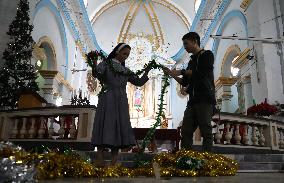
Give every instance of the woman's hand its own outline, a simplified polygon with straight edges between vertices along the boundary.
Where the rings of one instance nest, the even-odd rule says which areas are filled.
[[[165,67],[162,68],[162,69],[164,73],[164,74],[169,75],[171,75],[171,70],[169,68]]]
[[[181,71],[179,70],[173,69],[172,71],[171,69],[170,75],[173,77],[181,75]]]
[[[148,66],[148,67],[145,68],[145,73],[149,73],[152,68]]]

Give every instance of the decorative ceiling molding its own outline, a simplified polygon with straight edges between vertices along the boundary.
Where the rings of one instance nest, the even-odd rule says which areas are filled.
[[[152,3],[156,3],[161,5],[167,8],[173,12],[180,17],[183,22],[187,28],[190,28],[191,23],[191,19],[189,18],[184,10],[175,3],[169,0],[165,1],[166,0],[153,0],[146,3],[145,1],[144,4]],[[98,7],[91,17],[91,23],[93,24],[99,16],[109,9],[113,7],[126,2],[130,0],[111,0],[107,2]],[[138,2],[144,2],[142,1],[135,1]],[[135,2],[134,0],[133,2]]]
[[[96,50],[100,50],[105,54],[97,42],[96,37],[93,30],[90,20],[90,19],[87,12],[84,2],[84,0],[79,0],[74,2],[77,2],[79,5],[79,9],[81,13],[82,11],[83,20],[82,25],[84,33],[84,35],[83,35],[88,42],[89,40],[89,44],[90,46],[88,51]]]
[[[243,10],[244,8],[244,11],[246,11],[252,2],[254,0],[243,0],[240,6]]]
[[[118,40],[118,42],[125,42],[125,40],[127,36],[132,22],[136,14],[133,13],[137,13],[132,6],[133,6],[138,3],[143,3],[144,8],[150,20],[153,29],[155,34],[158,38],[157,41],[157,45],[161,45],[164,44],[164,39],[161,26],[157,17],[153,4],[155,3],[165,7],[166,8],[177,15],[188,29],[192,28],[191,25],[191,20],[187,15],[184,10],[171,0],[156,0],[146,1],[139,0],[135,1],[131,1],[131,4],[127,14],[124,20],[123,27],[120,32]],[[91,19],[92,26],[99,17],[101,15],[108,10],[114,7],[123,3],[130,2],[130,0],[109,0],[97,8],[95,12],[92,14]],[[177,53],[173,58],[177,59],[177,57],[181,58],[181,53]],[[182,47],[179,52],[184,51]],[[205,1],[206,0],[202,0],[204,5]],[[135,7],[138,8],[138,6]],[[202,7],[202,2],[201,5]]]
[[[130,0],[111,0],[103,4],[99,7],[98,7],[96,11],[95,11],[93,16],[91,16],[91,24],[95,24],[94,23],[100,15],[101,15],[106,11],[109,9],[118,5],[126,2]],[[132,4],[136,2],[134,1],[133,1]]]
[[[65,17],[65,18],[69,24],[70,28],[71,27],[74,39],[76,40],[80,40],[80,37],[76,20],[75,16],[76,17],[74,9],[72,5],[72,0],[57,0],[57,2]]]
[[[87,51],[93,50],[97,48],[97,46],[94,41],[93,37],[94,37],[92,30],[90,31],[88,24],[89,19],[88,18],[83,0],[76,0],[78,1],[70,0],[57,0],[57,2],[61,8],[62,12],[63,12],[68,23],[72,31],[72,34],[75,42],[79,42],[82,46],[82,50],[81,54],[84,55],[84,53],[89,52]],[[87,17],[87,22],[86,20]]]
[[[153,3],[156,3],[161,5],[167,8],[180,17],[187,28],[190,29],[191,25],[191,19],[189,18],[184,10],[173,2],[161,0],[152,0]]]
[[[211,22],[214,18],[215,13],[216,13],[218,9],[217,7],[223,2],[220,0],[207,0],[203,11],[197,23],[196,22],[196,27],[194,31],[199,33],[200,37],[202,38],[204,35],[206,31],[210,25]]]
[[[152,3],[149,3],[145,4],[144,2],[143,6],[146,12],[151,23],[152,27],[154,31],[154,35],[156,39],[156,49],[164,45],[164,38],[159,20],[153,7]],[[147,6],[148,4],[148,8]],[[150,8],[150,12],[149,10]]]
[[[204,47],[210,37],[210,35],[216,27],[220,19],[220,18],[227,8],[228,6],[231,2],[231,0],[218,0],[216,2],[212,8],[212,12],[210,11],[208,15],[205,17],[212,17],[209,19],[212,19],[208,22],[210,22],[209,26],[203,27],[202,35],[201,46]],[[213,15],[214,18],[212,18]]]
[[[140,5],[141,7],[142,1],[140,1],[137,5],[137,2],[133,1],[130,6],[127,13],[126,17],[124,19],[123,24],[120,30],[120,33],[118,38],[118,42],[125,42],[126,39],[133,21],[135,17],[138,12]]]

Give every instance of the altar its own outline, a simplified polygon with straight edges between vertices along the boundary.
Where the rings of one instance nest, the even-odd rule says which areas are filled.
[[[163,71],[161,70],[151,70],[149,74],[149,80],[144,86],[140,87],[135,86],[129,83],[127,86],[127,91],[131,124],[133,128],[148,128],[156,122],[155,117],[159,101],[159,96],[161,92]],[[132,34],[128,36],[126,41],[128,42],[132,49],[129,57],[126,61],[126,66],[130,68],[134,72],[143,69],[144,65],[155,59],[156,62],[171,68],[175,63],[167,53],[167,47],[164,45],[156,45],[154,42],[155,40],[153,36],[142,33]],[[166,128],[171,127],[171,112],[170,91],[169,89],[165,96],[165,114],[161,128]]]

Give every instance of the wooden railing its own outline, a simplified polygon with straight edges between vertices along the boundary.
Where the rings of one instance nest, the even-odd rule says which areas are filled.
[[[214,125],[213,132],[214,134],[215,146],[227,146],[229,145],[233,147],[245,148],[247,147],[261,149],[267,149],[284,151],[284,123],[281,121],[274,120],[267,118],[246,116],[228,113],[222,113],[216,114],[213,118]],[[197,143],[202,143],[200,142],[194,142]]]
[[[59,141],[90,142],[91,140],[93,125],[95,114],[95,106],[86,107],[63,106],[61,107],[51,107],[27,109],[4,111],[0,111],[0,139],[5,140],[20,140],[24,141],[29,139],[39,141]],[[218,113],[213,117],[214,125],[213,131],[215,144],[214,146],[242,148],[249,148],[275,150],[284,151],[284,123],[281,121],[263,118],[259,118],[233,114],[229,113],[220,113],[220,117]],[[202,138],[194,138],[194,144],[198,145],[202,144]],[[174,137],[174,142],[181,138],[177,132],[177,137]]]
[[[60,107],[53,107],[37,108],[27,109],[8,111],[4,111],[0,112],[0,138],[5,140],[20,139],[40,139],[44,140],[49,139],[60,140],[64,139],[65,140],[90,141],[95,113],[95,106],[83,107],[65,106]]]

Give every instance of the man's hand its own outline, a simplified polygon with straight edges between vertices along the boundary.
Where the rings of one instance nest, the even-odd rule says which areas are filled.
[[[171,69],[170,75],[173,77],[181,75],[181,71],[179,70],[173,69],[172,71]]]
[[[162,68],[162,69],[164,73],[164,74],[169,75],[171,75],[170,72],[171,74],[171,70],[169,68],[165,67]]]

